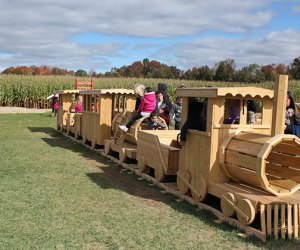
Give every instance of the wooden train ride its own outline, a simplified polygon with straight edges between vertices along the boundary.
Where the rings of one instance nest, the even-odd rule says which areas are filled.
[[[288,81],[287,76],[279,76],[272,90],[254,87],[216,88],[212,87],[176,89],[176,95],[183,97],[182,125],[189,119],[189,106],[194,102],[203,102],[206,116],[205,131],[189,129],[187,133],[187,139],[185,143],[180,143],[178,135],[181,131],[171,130],[142,130],[142,121],[138,121],[127,133],[122,133],[117,129],[119,124],[124,124],[129,118],[134,108],[134,94],[128,90],[92,90],[79,92],[84,96],[83,102],[84,106],[81,127],[83,143],[90,139],[93,148],[97,144],[105,144],[104,154],[110,154],[112,150],[119,153],[120,162],[126,161],[126,157],[137,159],[136,170],[140,173],[147,173],[154,172],[155,181],[161,182],[169,175],[177,177],[177,184],[175,188],[182,195],[192,197],[195,202],[204,202],[208,194],[216,198],[220,203],[221,211],[226,218],[233,217],[242,225],[251,227],[252,223],[259,221],[259,226],[255,225],[265,240],[267,235],[290,239],[299,237],[300,211],[300,139],[295,135],[283,135],[286,97]],[[249,101],[254,102],[260,107],[260,115],[256,114],[256,120],[249,123]],[[118,109],[113,103],[120,105],[120,101],[116,102],[112,96],[126,94],[122,98],[122,109]],[[238,120],[231,120],[231,110],[235,110],[238,116]]]

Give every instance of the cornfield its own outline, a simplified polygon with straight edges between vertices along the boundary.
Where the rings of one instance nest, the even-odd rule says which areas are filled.
[[[13,106],[31,108],[50,108],[50,101],[45,98],[57,90],[74,89],[75,87],[75,81],[76,77],[70,76],[24,76],[4,75],[0,75],[0,106]],[[158,83],[163,82],[168,85],[168,89],[171,99],[175,99],[175,89],[184,84],[188,87],[222,87],[245,86],[250,86],[250,84],[246,84],[227,82],[191,81],[174,79],[150,79],[128,78],[94,78],[95,89],[112,88],[123,88],[132,89],[135,84],[137,83],[149,86],[156,90]],[[300,81],[292,81],[289,82],[289,91],[290,89],[299,103],[300,101]],[[251,84],[251,86],[255,86],[272,89],[274,82],[263,82],[265,83]],[[91,78],[79,78],[80,81],[85,81],[89,82]]]

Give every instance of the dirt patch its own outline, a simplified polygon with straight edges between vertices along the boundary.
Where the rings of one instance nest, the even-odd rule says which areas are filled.
[[[51,112],[51,109],[33,109],[18,107],[0,107],[0,114],[9,114],[26,113],[42,113]]]

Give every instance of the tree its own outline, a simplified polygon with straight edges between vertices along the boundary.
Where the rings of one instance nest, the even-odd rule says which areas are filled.
[[[293,79],[298,80],[300,79],[300,57],[297,58],[296,57],[290,67],[290,71],[291,75],[293,78]]]
[[[203,66],[199,68],[198,69],[198,80],[202,80],[209,81],[213,80],[214,73],[213,69],[211,69],[206,65],[207,66]]]
[[[275,70],[277,74],[287,74],[287,67],[283,64],[278,64],[277,66],[276,64]]]
[[[55,67],[53,67],[52,70],[52,75],[67,75],[68,71],[67,73],[67,70]]]
[[[243,68],[235,73],[234,81],[245,82],[249,82],[247,83],[256,82],[261,82],[265,80],[264,74],[262,73],[261,68],[259,65],[255,64],[251,64],[248,66]]]
[[[88,77],[88,73],[84,70],[82,69],[80,69],[75,72],[75,76],[82,77]]]
[[[225,60],[220,62],[214,67],[216,67],[216,71],[214,77],[215,80],[220,81],[233,81],[234,77],[235,69],[235,63],[233,59],[227,59]]]
[[[266,80],[269,81],[274,81],[276,77],[277,73],[276,75],[276,72],[274,68],[274,65],[268,64],[270,65],[266,65],[262,67],[262,71],[264,75]]]
[[[94,69],[90,69],[89,73],[87,74],[91,77],[95,77],[96,75],[96,71]]]
[[[147,78],[150,70],[149,64],[150,60],[148,58],[144,58],[146,59],[143,59],[143,72],[144,78]]]

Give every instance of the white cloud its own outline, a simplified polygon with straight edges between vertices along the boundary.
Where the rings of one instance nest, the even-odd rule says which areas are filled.
[[[294,59],[300,55],[300,32],[292,30],[288,30],[283,32],[272,32],[262,39],[256,40],[229,39],[222,37],[215,37],[202,39],[188,43],[178,44],[171,47],[162,49],[153,56],[169,61],[171,65],[176,65],[181,68],[186,69],[193,67],[198,67],[208,65],[209,67],[213,67],[215,63],[229,58],[235,60],[237,66],[242,67],[254,63],[261,65],[264,65],[273,63],[277,64],[279,63],[290,64]]]
[[[299,13],[300,11],[300,0],[292,0],[293,4],[292,9],[294,12]]]
[[[88,0],[83,1],[73,0],[0,0],[0,67],[4,68],[18,65],[48,65],[71,69],[86,68],[103,69],[107,70],[117,65],[110,65],[110,57],[131,58],[126,49],[130,47],[136,49],[136,55],[144,45],[139,43],[129,43],[137,38],[159,38],[169,40],[178,45],[160,51],[156,41],[146,41],[144,50],[152,51],[148,44],[156,44],[159,51],[156,58],[163,58],[165,63],[179,66],[185,68],[196,65],[213,64],[225,58],[234,58],[237,64],[244,64],[255,62],[259,63],[264,61],[268,63],[278,59],[278,55],[282,55],[282,60],[290,60],[291,54],[295,57],[299,48],[294,42],[293,36],[285,41],[288,46],[292,46],[296,51],[280,48],[278,52],[275,46],[281,46],[277,38],[266,37],[260,40],[254,41],[231,40],[227,38],[206,38],[183,44],[176,42],[177,38],[191,37],[211,32],[217,32],[233,34],[243,34],[263,29],[270,22],[274,13],[268,8],[272,2],[278,0],[225,0],[221,1],[215,0],[206,1],[198,0],[169,0],[161,1],[157,0],[147,1],[130,0],[124,1],[120,0],[100,1]],[[92,44],[77,43],[72,39],[84,33],[91,33],[112,36],[126,36],[126,41],[113,39],[113,42],[99,38]],[[255,50],[261,55],[258,59],[254,55]],[[132,59],[128,64],[133,63]]]

